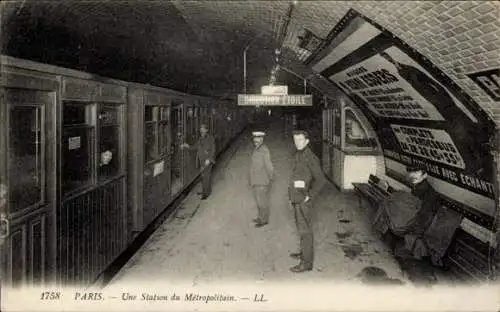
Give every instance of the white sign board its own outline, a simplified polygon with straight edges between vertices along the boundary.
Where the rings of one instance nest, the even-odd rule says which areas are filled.
[[[164,172],[164,161],[161,161],[161,162],[154,164],[153,176],[156,176]]]
[[[71,150],[79,149],[81,146],[81,137],[70,137],[68,140],[68,149]]]
[[[276,85],[278,86],[270,85],[266,85],[261,87],[261,94],[264,95],[288,95],[288,87],[283,85]]]
[[[241,106],[312,106],[312,95],[286,95],[282,96],[278,95],[259,95],[247,94],[241,95],[241,93],[238,97],[238,105]]]

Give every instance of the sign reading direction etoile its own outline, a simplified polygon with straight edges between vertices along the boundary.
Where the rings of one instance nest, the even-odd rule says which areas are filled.
[[[238,106],[312,106],[312,95],[271,95],[249,94],[238,94]]]

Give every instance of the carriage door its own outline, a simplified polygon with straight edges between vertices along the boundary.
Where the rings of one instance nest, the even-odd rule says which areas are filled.
[[[191,105],[185,109],[187,109],[186,116],[185,139],[189,145],[194,145],[197,141],[199,136],[198,126],[199,128],[198,107]],[[184,183],[189,183],[196,175],[199,169],[197,159],[197,152],[193,150],[189,150],[185,155],[185,168],[186,166],[185,174],[185,178]]]
[[[54,92],[47,92],[23,89],[0,89],[1,94],[0,111],[0,204],[2,213],[2,252],[3,261],[2,276],[2,283],[16,287],[24,285],[41,285],[52,277],[55,252],[53,219],[55,208],[55,168],[54,164],[55,132],[55,120],[53,119],[55,96]]]
[[[170,107],[166,101],[160,105],[153,105],[148,102],[145,108],[145,135],[146,133],[145,145],[144,195],[143,216],[144,224],[148,224],[152,221],[160,214],[170,201],[170,127],[169,123],[170,117]]]
[[[179,146],[184,142],[184,134],[182,104],[174,101],[172,104],[171,127],[171,135],[172,139],[171,144],[171,165],[172,163],[171,172],[171,190],[172,198],[179,193],[182,188],[183,184],[183,152]]]

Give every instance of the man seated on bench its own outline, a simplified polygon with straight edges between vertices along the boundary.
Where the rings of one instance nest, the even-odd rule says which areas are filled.
[[[433,222],[436,213],[440,207],[437,193],[427,180],[427,175],[426,168],[422,166],[409,166],[407,169],[409,179],[412,185],[412,189],[411,193],[400,191],[395,191],[383,200],[376,213],[374,223],[374,228],[378,231],[387,239],[397,255],[403,254],[407,256],[412,256],[418,259],[428,255],[428,252],[424,237],[426,231]]]

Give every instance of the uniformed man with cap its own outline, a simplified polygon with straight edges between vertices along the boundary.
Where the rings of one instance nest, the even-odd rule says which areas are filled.
[[[255,131],[252,133],[253,139],[254,149],[252,153],[249,175],[249,183],[252,188],[253,195],[257,204],[258,212],[258,217],[253,220],[256,227],[261,227],[269,223],[269,190],[273,180],[274,180],[274,169],[268,147],[263,143],[264,139],[265,133],[261,131]]]
[[[297,273],[312,270],[314,259],[314,244],[312,222],[312,211],[313,207],[312,200],[315,199],[325,184],[326,180],[323,174],[318,157],[314,154],[308,146],[309,141],[308,132],[301,130],[294,130],[293,135],[294,143],[297,149],[294,158],[293,169],[289,185],[289,197],[294,215],[298,233],[300,237],[300,252],[290,254],[291,257],[301,260],[299,264],[291,268],[290,270]]]
[[[213,136],[208,133],[208,126],[205,124],[200,124],[200,133],[201,135],[198,141],[192,146],[186,143],[182,144],[180,148],[186,148],[197,151],[197,160],[199,163],[202,171],[201,175],[202,181],[202,200],[204,200],[210,196],[211,192],[211,173],[212,167],[215,162],[214,155],[215,157],[215,141]]]

